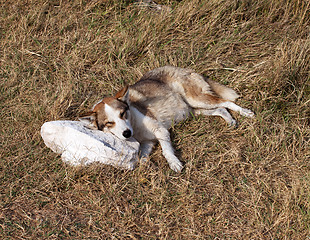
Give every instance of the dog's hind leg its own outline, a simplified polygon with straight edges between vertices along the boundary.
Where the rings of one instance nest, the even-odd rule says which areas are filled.
[[[179,74],[176,74],[176,77],[171,80],[170,84],[173,90],[177,92],[182,95],[182,96],[191,107],[195,109],[205,109],[207,110],[221,108],[226,108],[238,112],[242,115],[248,117],[252,117],[255,115],[251,110],[243,108],[232,102],[240,96],[232,89],[211,80],[205,79],[202,75],[192,72],[189,70],[183,70],[181,69]],[[223,115],[227,116],[227,113],[220,112],[220,116]],[[219,112],[213,112],[212,114],[216,114]]]
[[[226,101],[223,102],[218,104],[219,107],[230,109],[230,110],[238,112],[240,115],[251,118],[254,117],[255,114],[250,110],[245,108],[243,108],[232,102]]]
[[[231,127],[237,127],[237,122],[225,108],[219,108],[215,109],[209,109],[211,110],[203,109],[195,109],[194,112],[196,114],[202,114],[208,116],[219,116],[223,118],[228,124]]]
[[[195,109],[203,109],[210,110],[208,109],[226,108],[237,112],[246,117],[254,117],[254,113],[250,110],[239,106],[233,102],[215,95],[211,92],[205,92],[200,88],[195,85],[187,84],[189,85],[183,85],[184,90],[185,94],[183,95],[190,106]]]
[[[248,117],[254,117],[254,113],[250,110],[245,108],[243,108],[232,102],[210,94],[205,94],[200,92],[196,92],[199,90],[193,90],[192,94],[188,94],[186,97],[186,100],[192,108],[197,109],[205,109],[207,110],[221,108],[226,108],[237,112],[243,116]]]

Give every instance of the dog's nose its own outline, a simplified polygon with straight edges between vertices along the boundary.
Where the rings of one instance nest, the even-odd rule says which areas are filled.
[[[123,133],[123,135],[126,139],[127,138],[131,137],[131,133],[132,135],[131,130],[127,129],[129,130],[125,130]]]

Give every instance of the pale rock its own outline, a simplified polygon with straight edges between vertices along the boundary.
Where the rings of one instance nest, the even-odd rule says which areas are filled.
[[[51,121],[43,124],[41,128],[41,135],[46,145],[55,152],[61,155],[62,160],[67,163],[74,166],[81,165],[86,165],[97,162],[122,168],[133,170],[138,162],[139,143],[133,138],[126,140],[122,140],[111,134],[96,130],[92,130],[86,127],[82,122],[76,121]]]

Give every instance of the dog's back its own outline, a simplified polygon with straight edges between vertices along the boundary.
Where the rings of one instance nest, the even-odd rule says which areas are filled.
[[[146,115],[156,119],[162,123],[167,128],[171,127],[172,122],[178,122],[188,117],[193,110],[193,108],[196,108],[195,104],[191,104],[193,98],[201,98],[202,94],[204,94],[225,100],[234,101],[238,96],[234,90],[211,80],[205,78],[189,69],[185,69],[171,66],[165,66],[153,70],[146,73],[138,82],[131,86],[129,91],[131,104],[137,108],[141,112]]]
[[[139,111],[145,115],[155,119],[162,123],[166,128],[170,127],[173,121],[178,122],[186,118],[190,113],[192,109],[186,102],[180,93],[170,86],[169,85],[169,79],[170,77],[165,69],[160,68],[149,72],[145,75],[136,83],[129,88],[130,100],[130,104],[137,108]]]

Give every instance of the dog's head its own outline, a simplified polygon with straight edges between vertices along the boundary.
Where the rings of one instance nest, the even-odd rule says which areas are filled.
[[[112,133],[121,139],[126,139],[132,136],[133,132],[132,127],[130,122],[129,99],[129,92],[128,85],[116,93],[115,97],[107,97],[95,105],[91,111],[87,113],[80,117],[80,121],[87,123],[90,128]]]

